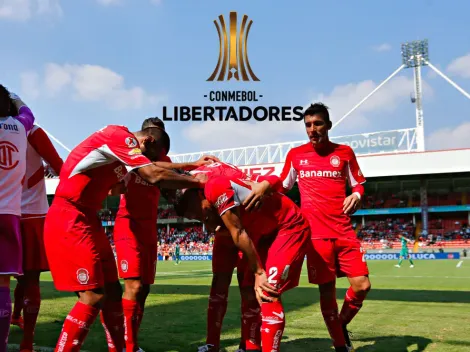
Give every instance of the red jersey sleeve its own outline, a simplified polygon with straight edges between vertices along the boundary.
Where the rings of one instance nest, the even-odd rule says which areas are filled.
[[[42,128],[35,126],[31,132],[28,137],[28,141],[34,149],[41,157],[54,171],[56,175],[59,175],[63,164],[63,160],[61,159],[49,138]]]
[[[210,180],[207,183],[204,190],[205,196],[209,203],[214,206],[217,210],[221,217],[227,210],[240,205],[238,201],[235,200],[235,193],[228,178],[222,177],[218,177]]]
[[[280,176],[280,181],[282,184],[282,191],[286,192],[290,190],[294,185],[297,179],[297,171],[294,167],[293,162],[293,155],[294,153],[292,149],[287,154],[283,169]]]
[[[361,170],[354,152],[352,149],[349,149],[350,153],[349,159],[347,165],[348,174],[348,178],[349,184],[352,189],[352,192],[355,193],[355,192],[359,193],[361,197],[364,193],[364,187],[361,185],[366,182],[366,180]]]
[[[109,150],[104,150],[112,157],[122,162],[125,166],[128,172],[141,167],[152,164],[152,163],[148,158],[143,155],[138,142],[132,134],[123,129],[117,129],[110,136],[107,146]]]

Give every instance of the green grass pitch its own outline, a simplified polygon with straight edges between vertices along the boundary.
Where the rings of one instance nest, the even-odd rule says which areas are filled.
[[[434,351],[439,352],[470,351],[470,294],[469,290],[470,274],[470,261],[465,261],[457,268],[458,260],[438,260],[434,261],[415,261],[415,268],[409,268],[409,263],[403,262],[401,269],[394,267],[395,261],[369,261],[372,289],[362,309],[349,327],[354,334],[353,341],[357,352],[382,351],[387,352],[400,351]],[[148,299],[140,336],[140,345],[146,352],[195,351],[205,340],[206,311],[211,275],[211,262],[182,262],[178,267],[172,262],[158,262],[157,279]],[[282,352],[332,351],[328,334],[319,309],[319,296],[317,287],[308,284],[305,270],[302,274],[300,286],[286,293],[283,298],[287,322],[282,344]],[[45,272],[42,276],[42,304],[36,332],[36,346],[54,347],[64,319],[76,300],[74,295],[57,292],[54,288],[49,274]],[[230,293],[229,304],[223,328],[222,345],[228,352],[237,349],[240,333],[240,299],[234,276]],[[83,349],[87,351],[106,352],[107,348],[103,331],[98,319],[92,328]],[[338,302],[340,309],[348,283],[344,278],[338,281]],[[12,327],[9,342],[13,347],[20,342],[21,332],[17,327]],[[16,284],[12,281],[12,291]]]

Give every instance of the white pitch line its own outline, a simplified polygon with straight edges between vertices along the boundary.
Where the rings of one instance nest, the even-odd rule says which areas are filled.
[[[56,348],[38,346],[34,346],[34,350],[38,352],[54,352]],[[12,351],[10,350],[16,351],[16,350],[20,351],[20,345],[16,344],[8,344],[8,350]],[[82,352],[87,352],[89,351],[81,350],[79,351]]]
[[[371,277],[382,278],[397,278],[401,279],[406,278],[442,279],[470,279],[470,276],[424,276],[426,275],[420,276],[412,275],[408,276],[404,275],[373,275],[372,273]],[[212,269],[206,269],[204,270],[193,270],[189,271],[169,272],[157,272],[157,278],[159,275],[164,276],[185,276],[187,277],[194,276],[190,273],[209,271]],[[205,276],[212,276],[212,273],[209,273],[205,275],[198,275],[198,277]],[[306,273],[302,273],[301,276],[306,277],[309,275]],[[234,272],[232,276],[236,276],[236,272]]]
[[[460,268],[462,266],[463,262],[464,261],[459,261],[459,263],[455,266],[458,268]]]
[[[404,276],[396,276],[378,275],[369,275],[369,276],[381,278],[428,278],[437,279],[441,278],[452,279],[470,279],[470,277],[466,276],[467,277],[457,276]]]

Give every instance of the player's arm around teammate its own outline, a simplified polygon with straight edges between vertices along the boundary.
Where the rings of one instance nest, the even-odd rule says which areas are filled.
[[[162,186],[172,189],[192,187],[200,187],[200,183],[192,177],[180,175],[171,170],[154,166],[150,160],[158,158],[168,150],[169,137],[163,130],[148,128],[133,133],[123,126],[110,125],[92,134],[72,150],[62,168],[60,179],[53,202],[46,217],[44,236],[46,251],[54,283],[58,290],[76,292],[79,298],[75,305],[69,313],[58,340],[57,348],[64,352],[72,352],[79,351],[88,334],[91,325],[99,313],[105,331],[110,351],[121,351],[124,346],[124,319],[122,303],[122,290],[119,280],[114,255],[109,242],[96,215],[109,191],[115,184],[121,182],[128,172],[135,172],[152,186]]]

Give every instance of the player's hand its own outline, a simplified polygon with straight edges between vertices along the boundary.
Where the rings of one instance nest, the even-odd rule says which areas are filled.
[[[278,292],[277,291],[274,287],[269,284],[267,276],[265,271],[264,271],[260,274],[255,274],[255,291],[257,300],[260,305],[261,305],[263,301],[273,302],[275,299],[275,297],[279,296]],[[272,295],[274,297],[271,297],[267,296],[263,293],[266,292]]]
[[[272,192],[271,186],[268,181],[264,181],[259,183],[248,181],[244,182],[251,186],[251,192],[248,196],[243,203],[243,205],[247,211],[257,210],[261,207],[264,197]]]
[[[345,199],[343,203],[343,209],[344,213],[348,215],[353,214],[357,211],[358,207],[359,207],[360,201],[359,197],[355,194],[352,194],[346,198]]]
[[[210,155],[207,155],[203,156],[195,162],[194,163],[195,166],[198,167],[202,166],[216,162],[220,162],[220,161],[217,157]]]

